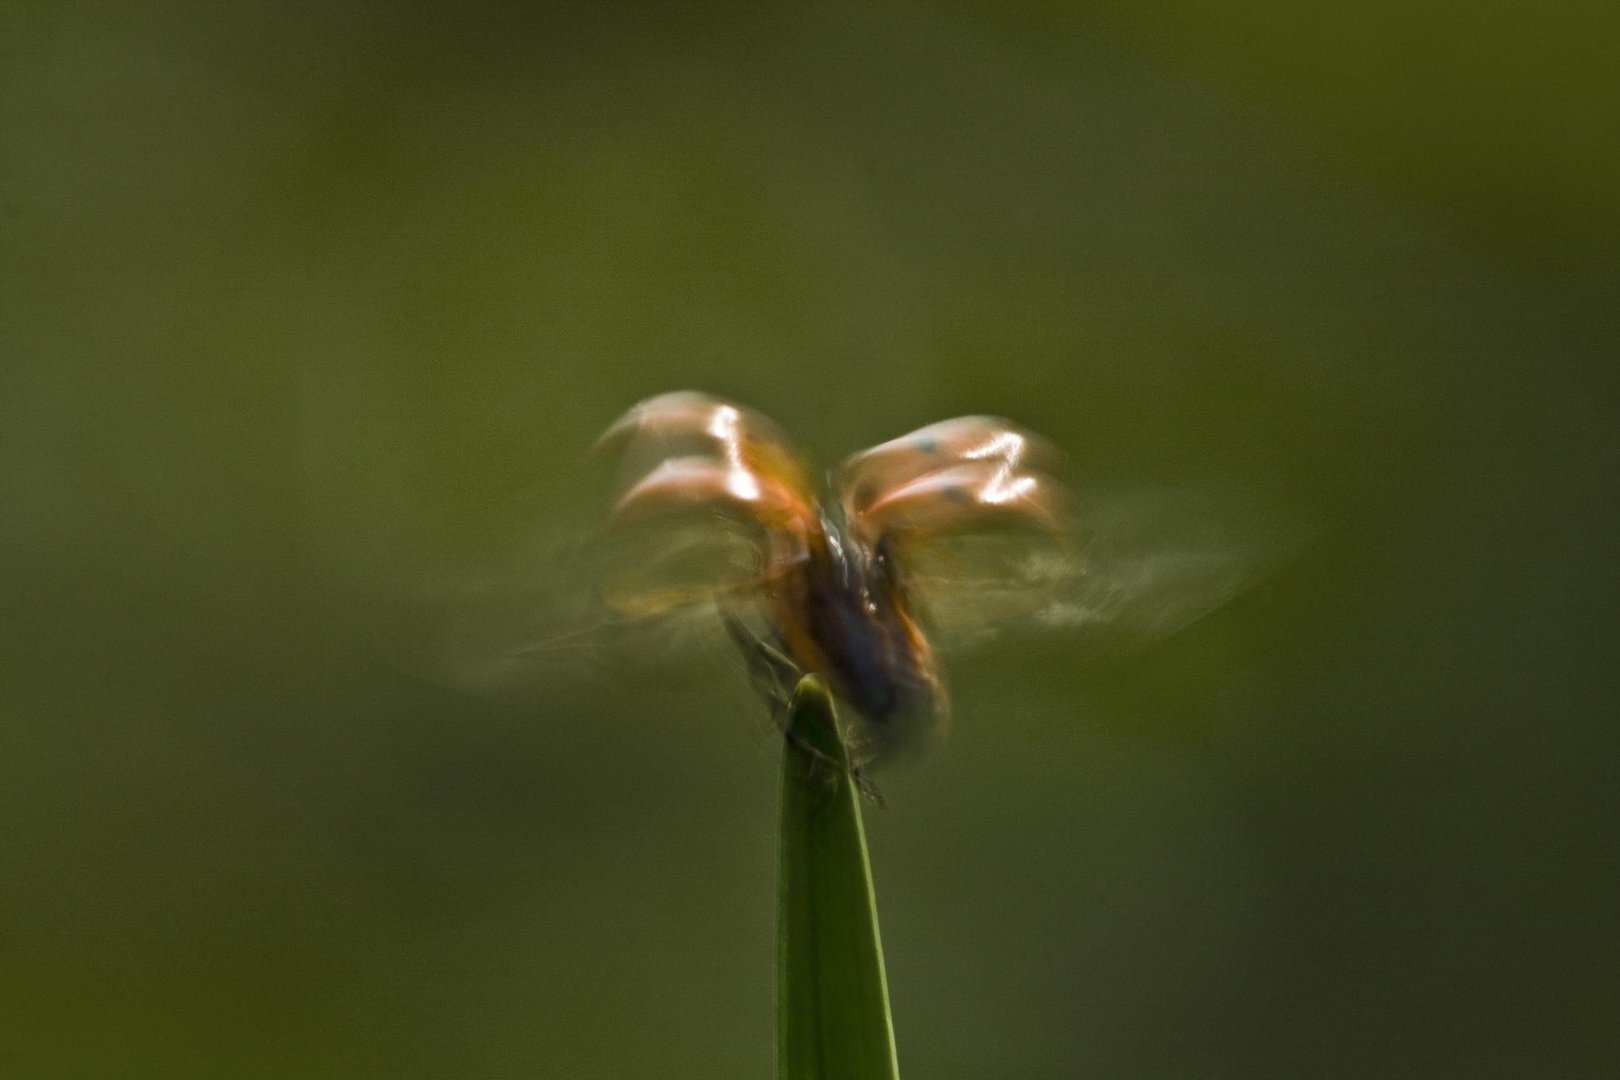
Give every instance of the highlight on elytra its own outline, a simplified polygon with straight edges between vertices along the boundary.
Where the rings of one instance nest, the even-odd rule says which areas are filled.
[[[748,663],[750,675],[779,718],[800,675],[819,674],[859,719],[856,753],[862,763],[885,759],[939,725],[948,712],[948,694],[931,636],[941,622],[991,618],[1010,607],[1038,605],[1076,571],[1071,494],[1050,473],[1060,458],[1052,444],[1004,419],[973,415],[944,420],[853,455],[832,472],[822,494],[808,465],[780,427],[754,410],[708,394],[685,391],[662,394],[635,405],[606,431],[597,446],[617,456],[624,479],[608,529],[663,531],[670,545],[689,546],[723,535],[731,561],[683,588],[629,590],[607,597],[623,614],[650,614],[704,592]]]

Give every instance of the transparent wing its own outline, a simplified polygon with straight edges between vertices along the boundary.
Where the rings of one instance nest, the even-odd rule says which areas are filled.
[[[1060,542],[1044,531],[950,538],[917,547],[912,554],[913,586],[937,639],[947,647],[969,647],[1009,631],[1057,632],[1075,638],[1078,656],[1093,660],[1140,649],[1171,637],[1247,591],[1279,565],[1297,545],[1300,528],[1249,498],[1187,491],[1140,492],[1092,495],[1083,501],[1070,542]]]
[[[912,597],[933,628],[943,629],[947,637],[969,639],[1048,607],[1071,585],[1080,568],[1075,539],[1072,495],[1050,472],[1061,460],[1052,444],[1005,419],[989,416],[965,416],[938,422],[850,457],[837,473],[841,503],[851,529],[867,546],[893,557]]]
[[[680,392],[651,397],[626,412],[598,441],[597,452],[611,461],[617,474],[605,527],[584,538],[551,545],[537,560],[533,574],[437,589],[440,631],[424,665],[440,680],[483,691],[516,692],[560,678],[608,677],[726,645],[720,608],[748,617],[758,606],[769,536],[801,529],[816,513],[802,461],[775,423],[753,410],[702,393]]]
[[[1077,547],[1066,538],[1055,541],[1051,533],[1009,530],[995,533],[963,534],[912,546],[906,554],[904,578],[911,598],[925,620],[932,639],[946,648],[959,648],[985,640],[1001,630],[1036,617],[1071,593],[1083,568]]]
[[[377,623],[401,669],[424,681],[485,696],[527,699],[561,684],[608,682],[633,674],[667,673],[693,658],[730,657],[732,650],[720,617],[721,607],[748,613],[758,607],[761,584],[756,574],[757,550],[752,541],[735,536],[724,522],[712,530],[660,530],[658,536],[638,535],[634,541],[598,534],[549,546],[529,572],[470,571],[420,584],[407,596],[393,598]]]

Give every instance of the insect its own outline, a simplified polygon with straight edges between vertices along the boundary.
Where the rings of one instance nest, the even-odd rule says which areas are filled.
[[[407,591],[386,619],[394,665],[413,678],[476,695],[528,702],[592,681],[620,683],[709,638],[740,651],[780,723],[790,691],[805,670],[824,676],[855,719],[855,763],[874,766],[927,743],[951,711],[939,655],[1022,629],[1037,631],[1067,673],[1094,667],[1165,641],[1248,590],[1301,545],[1302,523],[1245,486],[1170,487],[1140,480],[1087,478],[1084,509],[1054,474],[1061,457],[1050,443],[1005,420],[977,415],[942,421],[851,456],[820,484],[781,428],[755,410],[712,396],[681,391],[648,399],[629,410],[598,439],[599,456],[618,466],[605,527],[528,535],[514,555],[521,568],[511,575],[478,568]]]
[[[680,553],[725,539],[724,570],[695,573],[686,587],[670,587],[664,565],[608,597],[626,614],[659,614],[695,597],[712,598],[721,620],[778,717],[800,673],[820,674],[860,719],[860,755],[867,761],[886,759],[944,719],[949,709],[944,678],[931,639],[930,584],[939,578],[938,562],[984,557],[983,544],[995,545],[1003,594],[1037,595],[1056,590],[1078,570],[1069,491],[1050,474],[1060,457],[1050,443],[1004,419],[974,415],[942,421],[854,455],[833,472],[827,496],[822,498],[805,462],[778,426],[754,410],[707,394],[674,391],[635,405],[600,438],[599,447],[618,456],[625,479],[608,523],[610,533],[644,532],[653,563],[679,562]]]

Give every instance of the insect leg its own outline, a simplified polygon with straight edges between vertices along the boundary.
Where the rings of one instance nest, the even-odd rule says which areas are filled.
[[[835,770],[839,764],[794,731],[789,721],[789,709],[792,691],[803,674],[797,664],[778,649],[747,628],[739,617],[729,611],[722,611],[722,618],[729,635],[742,653],[749,670],[751,681],[770,706],[771,719],[787,740],[820,764]]]
[[[847,751],[850,757],[850,774],[861,794],[879,809],[886,809],[886,800],[881,790],[871,778],[866,766],[877,760],[880,755],[871,752],[864,743],[855,743],[848,746]]]
[[[773,713],[785,714],[793,688],[803,673],[790,658],[754,633],[730,610],[721,610],[722,619],[727,631],[743,656],[753,685],[771,705]]]
[[[839,764],[824,752],[810,744],[792,729],[787,715],[792,691],[803,673],[793,660],[753,632],[731,611],[722,611],[722,619],[729,634],[743,655],[752,682],[769,704],[772,720],[787,740],[818,763],[836,772]],[[881,809],[885,804],[884,796],[867,774],[863,762],[851,761],[850,773],[859,791]]]

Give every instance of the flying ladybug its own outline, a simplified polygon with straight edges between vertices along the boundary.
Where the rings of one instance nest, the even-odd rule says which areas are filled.
[[[608,534],[640,536],[639,553],[605,595],[610,605],[627,617],[655,616],[697,602],[708,606],[746,658],[751,675],[779,717],[800,675],[819,674],[859,719],[857,754],[866,762],[886,759],[938,725],[948,714],[948,695],[931,637],[940,619],[968,605],[976,618],[992,618],[1010,599],[1027,608],[1053,602],[1080,571],[1071,494],[1052,474],[1061,457],[1050,443],[1005,419],[973,415],[944,420],[853,455],[833,471],[824,490],[780,427],[755,410],[705,393],[673,391],[638,403],[609,428],[597,445],[620,461],[622,480],[608,519]]]
[[[598,440],[598,456],[616,468],[601,528],[528,536],[514,554],[522,568],[514,575],[478,569],[407,591],[402,609],[390,609],[386,629],[399,669],[428,682],[483,696],[530,701],[581,680],[622,680],[708,639],[740,654],[783,728],[787,699],[802,673],[820,674],[844,704],[856,764],[879,765],[926,744],[951,711],[939,656],[1021,630],[1069,671],[1097,666],[1163,642],[1250,589],[1302,543],[1301,523],[1256,492],[1221,484],[1165,487],[1162,482],[1088,475],[1083,516],[1069,488],[1055,477],[1062,457],[1050,442],[1005,419],[975,415],[943,420],[853,455],[820,479],[780,427],[756,410],[708,394],[676,391],[645,400],[624,413]]]

